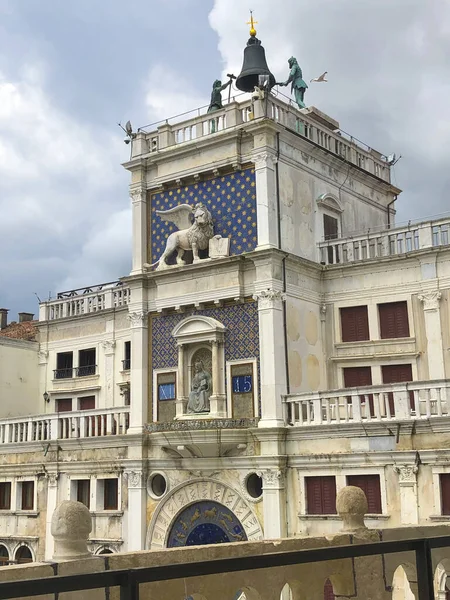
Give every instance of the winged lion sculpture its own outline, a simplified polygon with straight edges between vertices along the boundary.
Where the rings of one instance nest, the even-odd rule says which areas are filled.
[[[158,264],[157,271],[169,267],[166,261],[176,250],[177,254],[176,260],[177,265],[184,265],[183,254],[187,251],[192,250],[193,254],[193,263],[200,262],[198,251],[208,249],[209,241],[214,236],[212,215],[203,203],[197,203],[194,208],[187,204],[183,204],[171,209],[164,211],[155,211],[164,220],[175,224],[179,230],[172,233],[168,236],[164,252],[158,260],[152,264],[146,264],[145,267],[150,268]],[[191,220],[191,215],[193,215],[193,223]]]

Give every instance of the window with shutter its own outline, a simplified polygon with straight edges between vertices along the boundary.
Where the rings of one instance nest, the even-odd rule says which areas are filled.
[[[368,512],[372,514],[382,514],[380,479],[379,475],[355,475],[347,477],[347,484],[358,487],[364,491],[368,502]]]
[[[378,305],[380,325],[380,335],[381,339],[400,338],[410,336],[408,316],[407,305],[406,300],[401,302],[385,303]]]
[[[352,307],[345,307],[340,309],[342,342],[349,342],[369,340],[370,339],[367,306],[356,306]]]
[[[355,387],[364,387],[372,385],[371,367],[348,367],[343,369],[344,381],[344,385],[346,388]],[[373,394],[366,395],[360,395],[360,401],[362,406],[365,406],[368,400],[369,406],[370,416],[374,417],[374,401]],[[351,397],[346,398],[348,402],[351,403]]]
[[[334,476],[320,476],[316,477],[306,477],[305,479],[307,506],[307,514],[336,514],[336,485]]]
[[[338,238],[338,219],[337,219],[326,214],[323,215],[324,233],[324,240],[333,240]],[[338,263],[340,262],[339,257],[338,248],[336,247],[335,251],[336,253],[334,258],[333,249],[330,245],[327,249],[328,255],[328,260],[329,264]]]
[[[409,382],[413,381],[412,372],[412,364],[398,364],[396,365],[384,365],[381,367],[382,371],[382,379],[384,384]],[[394,396],[392,392],[389,392],[388,395],[390,411],[393,417],[395,414]],[[415,404],[414,391],[409,392],[411,410],[415,410]]]
[[[441,504],[441,515],[450,515],[450,474],[440,474],[440,482]]]

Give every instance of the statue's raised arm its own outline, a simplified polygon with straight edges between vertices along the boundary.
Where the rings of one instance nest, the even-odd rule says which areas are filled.
[[[290,72],[288,78],[285,82],[278,83],[277,85],[283,86],[287,86],[291,82],[291,91],[294,92],[296,102],[300,108],[305,108],[304,99],[305,90],[309,87],[303,79],[302,71],[295,57],[291,57],[288,62],[290,68]]]

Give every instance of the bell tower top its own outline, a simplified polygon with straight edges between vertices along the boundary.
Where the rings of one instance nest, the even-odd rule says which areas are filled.
[[[249,32],[251,37],[256,37],[256,32],[257,34],[255,27],[253,26],[259,22],[253,20],[253,12],[254,11],[250,10],[250,21],[246,23],[251,26],[250,28],[250,32]]]

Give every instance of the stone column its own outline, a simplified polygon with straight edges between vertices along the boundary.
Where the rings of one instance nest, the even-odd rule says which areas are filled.
[[[215,340],[211,341],[212,353],[212,394],[210,398],[210,415],[219,418],[224,418],[227,416],[226,411],[226,398],[221,385],[221,367],[220,363],[222,359],[222,354],[220,351],[219,341]]]
[[[282,395],[286,393],[286,374],[284,340],[284,330],[282,306],[285,296],[283,292],[271,289],[267,289],[257,293],[253,297],[258,303],[259,325],[260,361],[261,393],[261,419],[259,423],[259,427],[273,427],[284,426]]]
[[[445,374],[441,326],[439,302],[441,298],[441,292],[436,290],[425,292],[417,297],[421,300],[423,304],[425,320],[425,329],[427,341],[427,356],[429,371],[429,379],[445,379]]]
[[[263,485],[263,502],[264,524],[264,535],[265,539],[277,539],[286,537],[286,517],[285,476],[284,471],[280,469],[270,469],[262,473]]]
[[[137,551],[145,549],[146,525],[146,499],[147,495],[146,490],[145,473],[140,470],[134,470],[132,471],[126,471],[125,474],[128,484],[128,551]]]
[[[103,392],[99,397],[99,404],[98,408],[112,407],[114,404],[114,372],[115,374],[114,365],[115,347],[116,343],[115,340],[105,340],[101,343],[104,350],[104,371]]]
[[[131,345],[133,357],[130,372],[130,417],[128,433],[133,434],[140,433],[144,430],[144,426],[148,419],[148,317],[146,311],[140,310],[136,312],[131,312],[127,315],[131,323]]]
[[[187,398],[186,386],[185,377],[186,372],[185,357],[185,349],[183,344],[178,344],[178,361],[177,384],[176,412],[176,417],[178,418],[186,414]]]
[[[256,196],[257,206],[258,249],[274,248],[278,248],[278,224],[276,198],[275,169],[274,167],[276,159],[275,155],[267,152],[263,152],[258,154],[252,159],[255,164]]]
[[[397,465],[393,467],[398,474],[399,479],[400,495],[401,519],[402,525],[419,524],[418,507],[417,482],[417,477],[418,467],[415,465]]]
[[[51,529],[52,517],[57,505],[57,493],[58,489],[57,485],[59,474],[57,473],[49,473],[47,480],[47,498],[46,521],[45,551],[45,560],[51,560],[54,553],[54,539],[51,533]]]
[[[139,274],[143,272],[143,266],[147,261],[147,193],[144,188],[132,189],[130,194],[132,202],[132,238],[133,242],[132,253],[132,269],[130,275]]]

